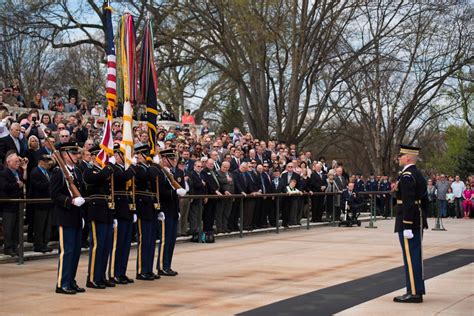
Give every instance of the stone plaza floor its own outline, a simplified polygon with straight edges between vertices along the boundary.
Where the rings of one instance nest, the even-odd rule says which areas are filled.
[[[237,237],[218,239],[215,244],[181,243],[177,245],[172,268],[180,273],[177,277],[165,277],[151,282],[135,280],[135,284],[121,285],[103,290],[86,289],[86,293],[68,296],[54,293],[58,259],[52,258],[25,262],[22,266],[12,263],[0,265],[0,315],[41,315],[52,314],[83,315],[230,315],[240,313],[296,296],[391,269],[403,265],[401,251],[397,237],[393,232],[394,221],[378,220],[376,230],[363,227],[344,228],[324,226],[310,229],[283,231],[279,234],[272,233],[248,235],[241,239]],[[432,278],[426,281],[427,293],[422,304],[398,304],[392,302],[392,298],[405,292],[404,288],[342,311],[339,315],[474,315],[474,267],[472,263]],[[448,231],[431,231],[435,219],[429,219],[430,230],[426,231],[424,241],[424,257],[429,258],[459,249],[474,249],[474,220],[448,219],[443,222]],[[85,286],[88,256],[83,254],[80,261],[77,279],[80,286]],[[136,248],[131,252],[128,276],[135,277]]]

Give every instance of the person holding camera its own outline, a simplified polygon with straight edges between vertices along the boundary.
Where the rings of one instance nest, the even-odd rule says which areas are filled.
[[[31,110],[29,113],[28,118],[28,122],[25,124],[21,126],[25,128],[25,132],[24,134],[26,139],[33,135],[37,137],[42,140],[45,136],[43,131],[40,127],[39,114],[37,110]]]

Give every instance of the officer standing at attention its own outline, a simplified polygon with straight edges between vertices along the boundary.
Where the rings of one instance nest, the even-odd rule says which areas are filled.
[[[150,178],[149,166],[147,160],[149,149],[148,145],[141,145],[135,148],[135,152],[138,162],[136,168],[135,182],[136,188],[136,203],[138,234],[137,261],[137,273],[136,280],[152,281],[160,277],[153,273],[153,269],[154,253],[156,245],[157,216],[155,213],[154,198],[156,194],[151,189],[151,181],[156,181]]]
[[[114,231],[112,251],[110,258],[109,271],[109,280],[118,284],[126,284],[135,282],[126,275],[132,237],[132,230],[133,222],[136,222],[137,218],[136,214],[130,210],[130,203],[132,203],[131,192],[126,190],[127,182],[132,180],[135,174],[135,166],[132,164],[126,171],[123,156],[120,150],[120,144],[114,143],[114,157],[109,159],[113,166],[114,187],[115,191],[114,194],[115,212],[118,224]]]
[[[60,243],[59,254],[58,275],[56,289],[56,293],[65,294],[74,294],[86,291],[79,287],[75,280],[78,265],[81,251],[81,233],[84,222],[82,215],[82,206],[85,202],[84,198],[80,197],[73,198],[69,185],[61,169],[57,166],[52,172],[50,182],[50,191],[54,206],[55,221],[59,229],[59,241]],[[60,155],[73,179],[74,184],[80,192],[84,192],[84,187],[81,174],[78,168],[74,166],[78,159],[79,153],[77,143],[71,142],[59,144]]]
[[[397,204],[398,204],[395,228],[395,232],[398,233],[403,255],[406,280],[407,289],[407,293],[402,296],[398,296],[394,298],[394,302],[407,303],[422,303],[425,292],[425,287],[423,277],[422,236],[423,234],[423,228],[428,228],[426,217],[427,194],[426,190],[427,186],[426,181],[420,171],[417,169],[416,164],[420,148],[405,145],[401,145],[398,158],[399,164],[403,169],[399,178],[397,192]]]
[[[87,216],[90,223],[90,240],[88,273],[86,286],[90,288],[99,289],[104,289],[107,287],[114,287],[115,283],[108,281],[105,276],[108,259],[112,247],[113,225],[115,225],[113,210],[109,209],[108,205],[108,201],[110,193],[110,179],[113,174],[113,169],[109,162],[103,169],[95,158],[101,149],[98,145],[90,149],[92,157],[92,167],[85,169],[83,175],[84,182],[86,186],[86,191],[88,198],[88,207]]]
[[[176,168],[177,162],[177,155],[175,149],[167,149],[160,152],[161,160],[161,167],[158,174],[160,195],[160,212],[163,212],[162,221],[164,221],[164,225],[162,225],[162,233],[160,247],[157,260],[157,266],[158,274],[164,276],[175,276],[179,273],[171,269],[171,266],[177,234],[177,228],[180,216],[179,205],[179,200],[178,196],[183,196],[186,194],[186,190],[179,185],[172,174],[172,169]]]

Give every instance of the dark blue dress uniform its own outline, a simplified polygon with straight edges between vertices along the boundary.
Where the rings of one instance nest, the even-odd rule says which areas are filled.
[[[72,204],[73,198],[68,189],[65,177],[58,166],[52,172],[50,180],[50,193],[54,204],[53,211],[55,222],[59,229],[59,244],[60,242],[59,255],[58,274],[56,286],[58,293],[58,289],[73,289],[67,294],[74,294],[79,289],[75,280],[77,270],[81,251],[81,237],[83,218],[83,209]],[[84,192],[84,187],[82,175],[77,167],[69,168],[74,180],[74,183],[80,192]],[[68,147],[69,143],[66,143],[61,146],[64,150]]]
[[[93,288],[104,288],[107,283],[105,276],[109,256],[112,246],[114,212],[108,206],[108,199],[110,195],[110,179],[113,174],[113,168],[108,164],[104,168],[100,168],[95,165],[91,168],[84,169],[83,177],[88,198],[88,209],[87,216],[90,227],[90,236],[89,261],[87,282],[87,286]]]
[[[151,179],[148,165],[140,163],[136,166],[135,182],[136,188],[136,206],[138,233],[137,266],[137,279],[146,280],[154,280],[153,271],[153,265],[158,223],[157,222],[157,213],[154,206],[156,194],[151,190],[151,181],[155,181],[155,179]]]
[[[131,197],[130,192],[126,191],[127,181],[131,180],[135,174],[135,170],[133,166],[131,166],[125,171],[125,167],[117,163],[112,166],[114,170],[113,174],[114,180],[114,191],[115,214],[118,224],[114,230],[112,251],[110,256],[109,273],[109,278],[111,278],[117,283],[123,284],[132,283],[133,281],[126,276],[128,262],[132,237],[134,211],[130,210]]]
[[[179,219],[179,200],[176,191],[167,177],[161,168],[154,167],[153,170],[158,175],[159,187],[160,212],[163,212],[165,216],[165,220],[161,224],[160,246],[158,254],[156,267],[159,273],[160,274],[171,269],[172,258],[174,251]]]
[[[398,302],[422,302],[422,297],[420,296],[425,294],[425,286],[423,278],[422,251],[422,229],[428,227],[426,219],[426,211],[427,199],[426,188],[427,186],[426,181],[421,173],[414,164],[404,168],[399,178],[397,193],[397,211],[395,228],[395,232],[399,234],[399,239],[402,249],[405,270],[407,290],[407,294],[402,297],[394,298]],[[402,146],[401,154],[405,153],[404,148],[410,153],[417,153],[418,149],[414,147]],[[403,230],[411,229],[413,233],[413,239],[404,238]]]
[[[354,190],[356,193],[360,192],[364,192],[365,190],[365,184],[363,180],[361,179],[356,179],[354,186]]]

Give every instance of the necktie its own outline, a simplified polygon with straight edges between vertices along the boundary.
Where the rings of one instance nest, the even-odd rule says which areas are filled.
[[[264,195],[266,192],[265,186],[264,183],[263,175],[259,176],[261,177],[262,187],[262,191]]]

